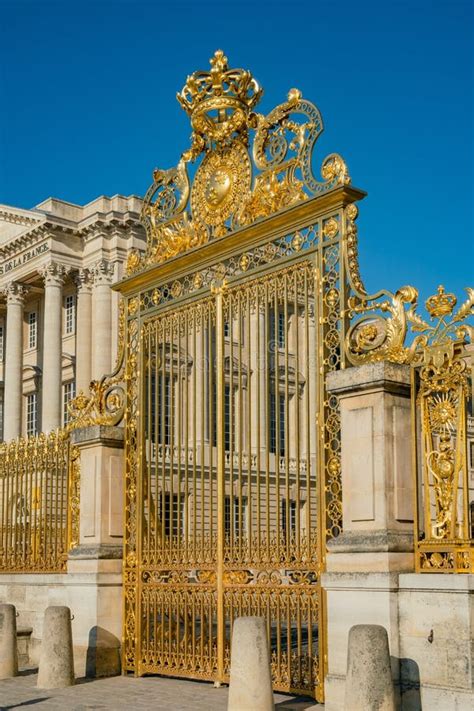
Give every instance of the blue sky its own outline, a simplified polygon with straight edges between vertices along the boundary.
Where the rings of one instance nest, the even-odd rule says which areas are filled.
[[[473,126],[473,4],[467,0],[435,0],[335,2],[163,2],[33,2],[0,0],[0,202],[29,208],[51,195],[82,204],[101,194],[145,194],[154,167],[172,167],[189,143],[190,122],[174,98],[189,73],[208,66],[208,59],[218,47],[224,49],[231,65],[250,69],[266,91],[258,110],[269,112],[294,85],[319,107],[326,127],[316,146],[318,164],[331,151],[341,152],[348,164],[354,184],[370,193],[360,206],[359,228],[361,269],[368,289],[396,288],[408,282],[418,287],[424,299],[441,283],[461,296],[462,287],[474,284]]]

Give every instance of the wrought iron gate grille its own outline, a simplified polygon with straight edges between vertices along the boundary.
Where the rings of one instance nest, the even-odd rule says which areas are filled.
[[[327,448],[339,447],[335,440],[322,447],[318,416],[324,407],[321,353],[340,353],[340,316],[331,317],[333,352],[320,342],[329,332],[325,320],[330,311],[320,305],[320,291],[335,290],[339,282],[339,242],[318,248],[315,244],[274,261],[263,270],[238,275],[229,285],[223,280],[196,299],[168,299],[150,309],[142,300],[142,319],[137,319],[133,298],[129,303],[127,370],[128,389],[127,436],[128,499],[125,615],[135,636],[125,633],[125,665],[138,671],[225,681],[229,675],[231,630],[234,619],[241,615],[261,615],[267,620],[275,689],[312,694],[321,686],[321,548],[327,525],[336,525],[339,515],[320,518],[320,498],[335,494],[321,486],[320,472]],[[137,470],[136,491],[129,478]]]

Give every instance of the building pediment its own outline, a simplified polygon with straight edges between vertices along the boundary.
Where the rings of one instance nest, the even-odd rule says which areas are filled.
[[[34,210],[25,210],[20,208],[16,208],[5,205],[0,205],[0,246],[15,239],[41,224],[45,221],[45,216]]]

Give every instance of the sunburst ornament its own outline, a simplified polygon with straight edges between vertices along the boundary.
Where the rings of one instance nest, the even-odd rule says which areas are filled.
[[[430,415],[431,425],[434,430],[441,431],[455,431],[456,427],[456,419],[458,408],[458,397],[452,392],[437,395],[430,404]]]

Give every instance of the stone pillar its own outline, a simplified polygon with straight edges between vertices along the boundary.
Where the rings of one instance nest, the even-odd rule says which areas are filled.
[[[62,426],[62,288],[66,273],[64,266],[52,263],[44,267],[42,271],[45,287],[44,314],[43,347],[42,411],[41,428],[42,432],[48,432]]]
[[[190,425],[190,436],[192,436],[193,427],[192,422],[195,421],[196,444],[199,448],[198,458],[200,455],[200,448],[204,446],[204,443],[209,441],[209,422],[206,421],[206,414],[209,408],[208,380],[206,376],[206,355],[205,350],[207,334],[204,323],[196,327],[195,342],[195,351],[193,350],[194,340],[192,335],[188,345],[189,351],[192,355],[193,361],[193,369],[187,386],[189,395],[188,404],[188,414]],[[194,382],[196,398],[194,402]]]
[[[49,606],[45,611],[42,640],[38,673],[37,688],[44,689],[62,688],[74,685],[74,675],[73,643],[71,624],[71,610],[66,606]]]
[[[339,397],[341,416],[343,533],[328,543],[327,571],[321,578],[327,594],[328,644],[328,672],[325,684],[327,711],[343,709],[348,636],[349,630],[355,624],[383,625],[388,633],[394,683],[399,683],[399,645],[398,594],[400,573],[414,570],[413,541],[413,511],[414,501],[411,450],[410,367],[381,362],[329,373],[327,377],[327,390]]]
[[[79,545],[70,551],[68,563],[68,578],[70,582],[69,603],[75,617],[73,622],[74,654],[77,674],[93,677],[110,676],[120,673],[120,645],[121,633],[123,518],[123,455],[124,433],[123,428],[96,425],[72,431],[71,440],[80,449],[80,467],[81,471]]]
[[[119,305],[121,297],[119,293],[112,290],[111,293],[111,355],[112,369],[114,366],[118,355],[119,339]],[[123,275],[123,264],[116,262],[113,266],[113,274],[112,281],[115,283],[121,280]]]
[[[354,625],[349,632],[347,670],[344,711],[366,711],[370,709],[377,709],[377,711],[395,711],[395,702],[387,632],[381,625]]]
[[[111,354],[112,340],[111,315],[111,287],[113,276],[113,266],[104,260],[100,260],[95,266],[93,270],[94,287],[93,288],[93,307],[94,321],[93,356],[92,375],[93,379],[98,380],[103,376],[111,372],[112,366],[112,358]]]
[[[27,288],[17,283],[13,282],[8,285],[5,291],[7,299],[6,349],[5,354],[5,380],[4,403],[4,441],[18,437],[21,433],[22,395],[23,338],[23,311],[25,296],[27,292]]]
[[[10,604],[0,604],[0,679],[15,677],[18,673],[17,633],[16,618],[16,610],[14,605]]]
[[[115,427],[94,425],[89,427],[74,430],[71,434],[72,442],[77,445],[80,451],[80,469],[81,473],[80,488],[80,521],[79,540],[80,546],[97,549],[111,546],[118,549],[121,554],[123,533],[123,483],[122,479],[124,431],[122,427]]]
[[[231,663],[228,704],[228,711],[273,711],[274,707],[268,639],[265,619],[260,617],[239,617],[234,621],[232,635]]]
[[[87,269],[81,269],[75,277],[75,281],[77,288],[77,320],[76,343],[76,390],[78,393],[82,390],[84,393],[88,393],[90,383],[92,379],[92,273]]]
[[[473,707],[474,685],[474,574],[420,573],[404,573],[399,576],[399,603],[398,608],[401,669],[401,681],[403,710],[426,709],[430,711],[445,711],[450,710],[471,711]]]
[[[265,397],[266,393],[265,360],[268,347],[265,338],[265,308],[261,304],[258,309],[251,313],[250,321],[251,341],[250,364],[251,391],[252,395],[249,405],[251,413],[251,420],[252,442],[251,453],[256,455],[258,443],[262,459],[261,468],[264,468],[264,459],[266,452],[266,418]]]

